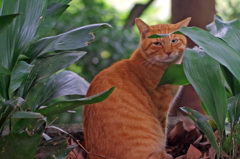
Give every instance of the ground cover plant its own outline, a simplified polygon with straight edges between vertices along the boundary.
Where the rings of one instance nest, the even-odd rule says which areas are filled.
[[[63,132],[65,131],[53,126],[47,119],[51,116],[71,110],[84,104],[88,104],[101,101],[105,99],[109,96],[113,89],[108,90],[98,95],[86,98],[83,98],[88,88],[88,82],[73,72],[64,70],[87,53],[80,50],[85,47],[94,39],[93,31],[111,26],[104,23],[83,26],[55,36],[48,37],[44,37],[54,26],[60,15],[68,8],[68,3],[72,0],[3,0],[0,15],[0,135],[0,158],[34,158],[40,148],[43,150],[55,145],[56,149],[51,151],[46,151],[48,156],[56,157],[60,152],[62,156],[66,155],[69,150],[65,141],[53,138],[49,136],[45,133],[46,128],[53,128]]]

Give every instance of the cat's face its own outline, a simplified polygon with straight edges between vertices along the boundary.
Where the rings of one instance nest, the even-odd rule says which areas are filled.
[[[183,55],[184,51],[186,47],[187,41],[184,35],[176,34],[172,34],[169,36],[162,38],[148,38],[150,35],[155,34],[167,34],[177,30],[178,29],[184,26],[187,26],[191,18],[188,18],[176,24],[161,24],[149,26],[141,20],[140,19],[136,19],[136,24],[138,28],[141,35],[141,37],[140,48],[144,58],[149,62],[153,64],[164,64],[175,63],[181,59]]]

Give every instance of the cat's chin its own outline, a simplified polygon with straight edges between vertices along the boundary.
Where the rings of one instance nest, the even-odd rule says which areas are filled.
[[[179,60],[181,60],[180,56],[176,56],[178,57],[170,58],[170,57],[161,61],[162,64],[167,65],[178,63],[179,63]]]

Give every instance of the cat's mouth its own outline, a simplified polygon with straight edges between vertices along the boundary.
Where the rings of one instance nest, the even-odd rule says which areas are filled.
[[[179,59],[180,55],[179,54],[176,56],[167,56],[162,62],[166,63],[170,63],[174,62]]]

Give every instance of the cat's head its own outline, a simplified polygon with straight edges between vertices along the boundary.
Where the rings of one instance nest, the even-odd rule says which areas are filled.
[[[142,53],[144,58],[149,61],[149,62],[158,64],[159,63],[164,63],[168,64],[170,63],[174,63],[180,59],[181,59],[187,44],[187,41],[185,36],[180,34],[172,34],[166,37],[162,38],[148,38],[150,35],[155,34],[167,34],[175,31],[184,26],[188,25],[191,19],[192,18],[186,18],[186,19],[175,24],[162,24],[152,25],[150,26],[141,20],[137,18],[135,21],[141,36],[140,46],[141,52]]]

